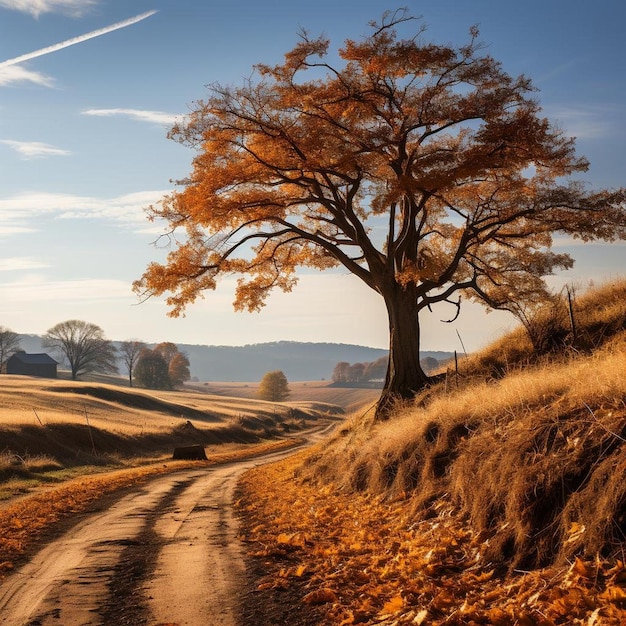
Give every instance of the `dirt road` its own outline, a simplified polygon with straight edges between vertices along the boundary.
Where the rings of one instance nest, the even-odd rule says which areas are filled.
[[[248,468],[286,455],[282,453],[239,463],[184,471],[160,477],[125,495],[104,510],[94,511],[64,535],[50,543],[0,585],[0,626],[135,626],[164,624],[182,626],[234,626],[237,622],[237,593],[243,582],[245,570],[231,504],[238,477]]]

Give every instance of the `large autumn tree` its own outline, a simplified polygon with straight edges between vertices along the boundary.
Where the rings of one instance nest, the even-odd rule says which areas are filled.
[[[593,191],[567,177],[587,170],[587,160],[576,156],[574,142],[542,116],[530,79],[510,76],[484,49],[472,28],[467,43],[458,47],[427,42],[424,29],[404,13],[388,14],[362,40],[346,40],[335,65],[329,61],[329,41],[302,33],[300,42],[278,66],[258,65],[256,76],[237,87],[212,86],[207,100],[198,102],[184,124],[173,127],[170,137],[197,150],[192,172],[176,191],[148,210],[151,218],[167,220],[174,245],[165,264],[151,263],[134,289],[144,296],[169,293],[170,314],[176,316],[222,276],[240,274],[234,302],[235,309],[259,310],[273,287],[288,291],[295,285],[298,266],[326,269],[341,265],[382,296],[388,312],[390,339],[389,363],[377,415],[384,416],[395,399],[411,397],[429,382],[420,362],[420,312],[443,302],[454,307],[442,317],[455,317],[463,295],[494,308],[508,309],[514,302],[541,298],[547,291],[543,278],[554,270],[572,266],[571,256],[550,250],[554,233],[589,240],[623,238],[626,230],[625,191]]]

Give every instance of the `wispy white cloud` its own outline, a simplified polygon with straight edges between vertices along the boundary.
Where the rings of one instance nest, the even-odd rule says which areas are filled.
[[[0,272],[5,271],[20,271],[38,269],[49,267],[49,263],[33,257],[11,257],[9,258],[0,258]]]
[[[0,143],[8,146],[20,155],[22,159],[28,160],[36,158],[51,156],[65,156],[71,154],[71,152],[42,142],[28,142],[13,140],[0,140]]]
[[[31,52],[0,62],[0,71],[5,68],[19,64],[29,60],[55,52],[60,50],[126,27],[139,22],[157,13],[156,9],[135,16],[131,18],[118,22],[106,27],[92,31],[47,47]]]
[[[28,233],[35,232],[35,228],[24,226],[17,226],[10,224],[2,222],[2,218],[0,216],[0,237],[7,237],[15,235]]]
[[[112,108],[110,109],[91,109],[81,112],[85,115],[106,117],[117,116],[124,116],[135,120],[153,123],[171,125],[183,117],[180,115],[157,111],[132,109],[126,108]]]
[[[32,274],[15,281],[0,284],[0,298],[6,298],[11,301],[19,303],[73,301],[86,301],[109,300],[115,298],[124,298],[129,299],[133,296],[130,284],[124,281],[112,279],[84,279],[51,281],[42,276]]]
[[[612,125],[607,117],[609,112],[605,109],[600,107],[565,106],[551,110],[549,112],[550,117],[558,122],[563,129],[567,136],[574,137],[581,139],[600,139],[606,137],[610,134]]]
[[[30,232],[40,229],[39,218],[46,216],[62,219],[82,219],[105,220],[134,228],[138,232],[161,232],[162,229],[147,221],[144,211],[146,207],[159,201],[169,191],[159,190],[151,190],[127,194],[112,198],[101,198],[68,194],[37,192],[27,192],[0,199],[0,234],[7,234],[8,229],[21,229],[16,232]]]
[[[80,17],[97,4],[97,0],[0,0],[0,7],[4,7],[9,9],[31,14],[35,17],[47,13],[62,13],[76,17]]]
[[[5,86],[20,83],[33,83],[41,86],[52,87],[54,83],[52,78],[41,73],[29,70],[18,65],[12,66],[0,67],[0,86]]]
[[[570,58],[565,62],[551,67],[543,68],[543,71],[535,76],[533,80],[534,84],[545,84],[558,77],[571,72],[573,68],[580,67],[585,62],[586,58],[585,56],[579,56],[574,58]]]

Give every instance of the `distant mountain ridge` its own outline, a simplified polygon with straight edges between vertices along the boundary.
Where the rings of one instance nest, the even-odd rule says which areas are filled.
[[[233,346],[199,345],[176,343],[179,350],[187,354],[191,365],[191,375],[202,381],[229,382],[255,382],[260,380],[267,371],[282,370],[289,381],[330,380],[337,363],[344,361],[351,364],[371,362],[387,354],[388,350],[351,344],[327,343],[312,343],[289,341],[274,342]],[[23,350],[30,353],[45,352],[41,344],[41,337],[34,335],[20,335],[20,343]],[[420,356],[422,360],[428,357],[443,360],[450,358],[452,353],[440,351],[425,351]],[[119,347],[120,341],[114,341],[115,346]],[[148,344],[150,348],[156,344]]]

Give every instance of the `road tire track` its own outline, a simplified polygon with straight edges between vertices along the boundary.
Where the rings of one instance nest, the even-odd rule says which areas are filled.
[[[237,538],[238,524],[232,509],[232,499],[239,476],[249,468],[290,454],[293,450],[242,462],[183,471],[160,476],[123,494],[106,509],[91,513],[62,535],[45,546],[26,563],[0,584],[0,626],[144,626],[157,624],[235,626],[239,620],[239,604],[246,577],[241,545]]]

